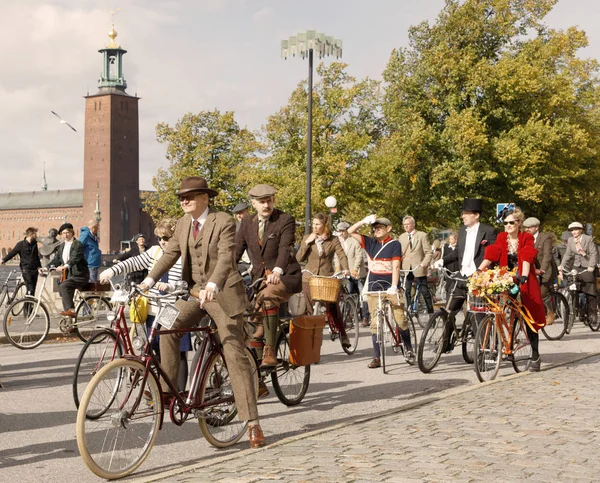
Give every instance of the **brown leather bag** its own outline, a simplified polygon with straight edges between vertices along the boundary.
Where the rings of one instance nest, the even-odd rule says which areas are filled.
[[[64,282],[67,278],[68,270],[69,269],[65,268],[61,270],[61,272],[60,283]]]
[[[290,363],[299,366],[306,366],[320,361],[320,354],[323,336],[323,331],[326,321],[325,316],[310,316],[306,315],[293,318],[290,324]]]

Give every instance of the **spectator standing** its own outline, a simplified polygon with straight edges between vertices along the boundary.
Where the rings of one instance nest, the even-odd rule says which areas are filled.
[[[90,282],[98,282],[98,271],[102,261],[101,252],[99,248],[99,240],[98,236],[99,224],[97,220],[93,219],[89,221],[87,226],[80,229],[80,234],[79,241],[82,243],[84,251],[84,256],[88,265],[90,276]]]
[[[28,294],[35,295],[35,291],[38,278],[38,270],[41,266],[37,243],[37,228],[29,227],[26,231],[26,235],[24,239],[18,242],[15,246],[2,260],[1,264],[3,265],[15,256],[20,255],[20,261],[19,265],[22,273],[23,279],[26,285]]]

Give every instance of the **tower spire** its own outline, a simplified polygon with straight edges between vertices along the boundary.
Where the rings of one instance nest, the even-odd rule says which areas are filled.
[[[48,185],[47,185],[45,169],[45,160],[43,163],[43,182],[41,186],[42,191],[47,191]]]
[[[119,92],[126,95],[125,91],[127,84],[123,74],[123,56],[127,51],[123,49],[117,44],[115,40],[118,34],[114,27],[114,16],[120,9],[114,11],[108,11],[112,16],[111,28],[108,33],[110,40],[106,47],[98,51],[103,54],[103,64],[101,76],[98,82],[98,86],[101,92],[106,91]]]

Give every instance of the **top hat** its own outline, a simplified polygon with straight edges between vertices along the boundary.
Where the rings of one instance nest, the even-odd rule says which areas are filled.
[[[212,189],[208,188],[207,182],[205,178],[197,176],[194,176],[185,178],[181,181],[181,186],[179,190],[176,194],[177,196],[185,194],[194,192],[207,193],[210,198],[216,197],[218,194],[218,192]]]
[[[483,211],[482,200],[480,199],[469,198],[465,198],[463,202],[462,212],[463,211],[468,211],[477,212],[481,213]]]
[[[269,185],[263,184],[259,184],[251,189],[248,194],[254,199],[259,199],[268,197],[273,196],[277,193],[277,190],[273,187]]]

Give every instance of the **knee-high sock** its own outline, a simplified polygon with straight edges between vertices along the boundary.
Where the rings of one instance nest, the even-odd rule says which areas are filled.
[[[265,345],[275,346],[277,338],[278,333],[279,319],[279,307],[274,307],[272,308],[264,309],[264,319]]]
[[[372,334],[372,339],[374,358],[376,359],[380,359],[381,355],[380,351],[380,347],[377,341],[377,336],[376,334]]]

